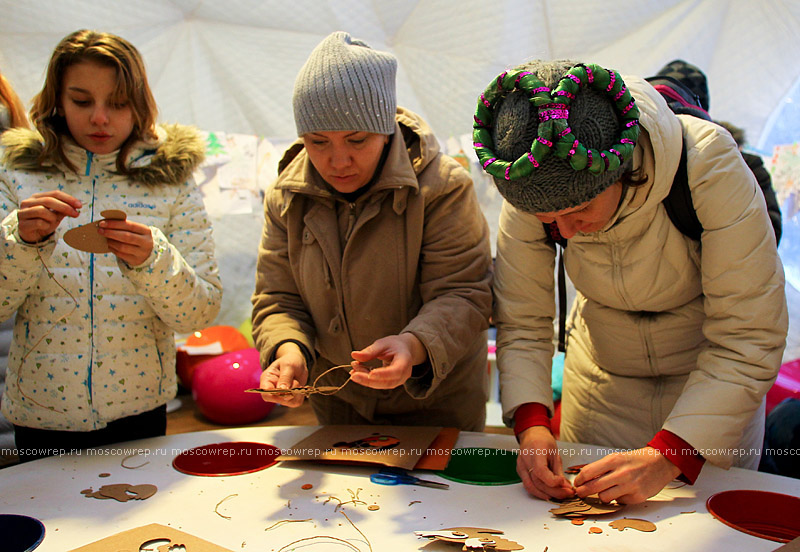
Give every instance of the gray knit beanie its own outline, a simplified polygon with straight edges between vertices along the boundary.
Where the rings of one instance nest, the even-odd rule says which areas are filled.
[[[396,78],[397,60],[392,54],[373,49],[361,40],[353,38],[347,33],[339,31],[329,35],[314,49],[298,74],[294,85],[293,102],[294,114],[298,137],[310,132],[329,131],[361,131],[387,135],[394,134],[396,107]]]
[[[520,210],[532,213],[554,212],[574,207],[591,200],[619,179],[632,165],[630,158],[620,164],[618,168],[595,174],[588,170],[575,170],[567,159],[552,154],[546,156],[528,176],[509,180],[495,176],[494,180],[500,193],[507,201]],[[567,123],[576,139],[588,148],[602,151],[611,149],[618,142],[625,126],[610,95],[589,87],[581,87],[569,105]],[[529,152],[537,135],[540,118],[537,107],[532,103],[530,93],[516,89],[504,95],[495,108],[491,134],[497,158],[512,161]],[[577,62],[562,60],[548,62],[537,60],[520,65],[513,70],[530,72],[551,89],[555,88],[568,70],[575,66]]]

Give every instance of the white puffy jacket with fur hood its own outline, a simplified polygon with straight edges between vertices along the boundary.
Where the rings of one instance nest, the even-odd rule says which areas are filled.
[[[203,158],[204,144],[194,130],[176,125],[157,128],[158,140],[135,144],[128,158],[131,176],[116,173],[116,152],[97,156],[67,140],[65,154],[79,172],[70,171],[60,160],[39,169],[35,160],[41,150],[40,136],[29,130],[10,130],[2,136],[4,165],[0,169],[0,319],[17,313],[9,362],[6,394],[2,399],[2,413],[16,425],[45,429],[87,431],[102,428],[110,421],[152,410],[175,396],[176,386],[174,331],[189,332],[210,325],[219,310],[222,290],[214,254],[212,231],[200,194],[190,174]],[[155,246],[149,258],[141,266],[131,267],[111,254],[92,254],[73,249],[61,239],[67,230],[102,218],[100,212],[109,209],[123,210],[131,220],[150,226]],[[38,244],[25,244],[18,235],[17,210],[21,201],[35,193],[59,189],[81,200],[83,205],[77,218],[65,218],[52,236]]]

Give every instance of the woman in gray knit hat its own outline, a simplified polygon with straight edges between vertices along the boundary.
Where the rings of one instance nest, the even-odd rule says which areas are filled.
[[[504,418],[515,429],[521,449],[517,468],[529,493],[540,498],[598,495],[602,500],[635,503],[654,495],[676,476],[693,484],[705,461],[724,467],[758,467],[764,428],[764,398],[779,370],[787,329],[783,272],[762,194],[729,134],[713,123],[690,116],[675,116],[655,89],[639,77],[625,77],[596,65],[533,61],[499,75],[481,95],[475,117],[475,146],[479,159],[505,199],[499,225],[495,281],[498,358]],[[624,449],[583,467],[571,484],[565,477],[550,423],[554,408],[550,383],[553,343],[555,240],[568,238],[562,259],[577,292],[569,317],[560,425],[560,439]],[[663,203],[674,181],[685,147],[692,204],[704,229],[699,241],[686,236],[672,223]]]
[[[437,140],[421,117],[396,105],[395,78],[397,63],[393,55],[373,49],[344,32],[334,32],[316,47],[296,78],[293,102],[299,141],[287,150],[280,165],[280,175],[265,198],[265,223],[259,252],[252,330],[265,369],[260,383],[266,390],[311,385],[329,389],[309,396],[318,420],[324,424],[378,424],[452,426],[467,430],[483,430],[487,395],[487,357],[486,334],[491,307],[489,232],[467,172],[454,160],[440,153]],[[267,395],[265,399],[290,406],[302,404],[303,395]]]

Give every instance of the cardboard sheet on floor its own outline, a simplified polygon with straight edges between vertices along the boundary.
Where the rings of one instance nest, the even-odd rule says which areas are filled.
[[[436,466],[446,466],[453,446],[458,436],[458,430],[453,428],[410,426],[374,426],[370,425],[352,426],[329,425],[323,427],[291,447],[279,457],[278,461],[295,460],[373,464],[396,467],[409,470],[418,469],[443,469]]]
[[[69,552],[107,552],[111,550],[123,550],[157,552],[164,550],[171,550],[170,546],[177,546],[182,545],[187,552],[234,552],[229,549],[217,545],[179,530],[159,524],[155,523],[121,532],[73,550]]]

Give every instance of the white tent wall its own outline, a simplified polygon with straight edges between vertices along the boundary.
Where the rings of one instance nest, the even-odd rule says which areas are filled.
[[[80,27],[116,32],[136,45],[144,55],[162,120],[183,122],[203,128],[271,137],[294,137],[291,96],[294,77],[312,48],[333,30],[345,30],[378,48],[393,51],[399,59],[398,92],[399,102],[424,116],[440,138],[469,133],[477,95],[499,71],[530,58],[567,58],[600,63],[625,73],[652,75],[666,62],[679,57],[698,65],[708,76],[713,117],[733,121],[747,130],[751,143],[758,143],[768,118],[800,77],[800,65],[793,57],[800,48],[800,2],[793,0],[659,0],[624,2],[521,0],[478,1],[474,0],[241,0],[237,1],[175,0],[170,1],[0,0],[0,68],[26,101],[40,89],[47,60],[57,41]]]
[[[566,58],[602,64],[626,74],[651,75],[671,59],[682,58],[700,67],[709,77],[711,113],[715,118],[732,121],[746,130],[751,146],[761,144],[778,111],[800,79],[800,66],[795,57],[800,48],[800,0],[639,0],[624,2],[588,0],[553,1],[549,0],[241,0],[219,1],[197,0],[0,0],[0,69],[27,103],[42,86],[45,66],[56,43],[67,34],[82,27],[113,32],[131,41],[143,53],[162,121],[192,124],[204,130],[263,136],[283,143],[296,137],[291,102],[294,77],[315,45],[331,31],[344,30],[379,49],[392,51],[398,58],[398,102],[424,116],[442,141],[469,134],[478,94],[503,70],[531,58]],[[248,317],[260,223],[260,213],[233,215],[214,220],[225,293],[220,323],[236,325]],[[492,227],[496,228],[499,197],[491,184],[476,175],[477,189]]]

